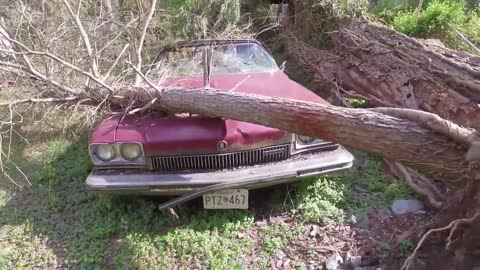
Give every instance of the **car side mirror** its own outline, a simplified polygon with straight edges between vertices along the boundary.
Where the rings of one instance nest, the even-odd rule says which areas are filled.
[[[286,61],[284,61],[280,66],[281,71],[284,71],[286,65]]]

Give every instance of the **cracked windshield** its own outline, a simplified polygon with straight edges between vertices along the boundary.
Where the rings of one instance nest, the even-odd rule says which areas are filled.
[[[266,51],[256,44],[250,43],[244,43],[240,44],[231,44],[216,46],[212,46],[211,75],[253,73],[270,72],[279,70],[274,60]],[[190,76],[201,75],[203,72],[203,63],[204,55],[210,48],[206,46],[201,47],[196,47],[180,48],[177,50],[168,52],[163,55],[160,61],[161,65],[156,65],[163,70],[167,69],[176,76]]]

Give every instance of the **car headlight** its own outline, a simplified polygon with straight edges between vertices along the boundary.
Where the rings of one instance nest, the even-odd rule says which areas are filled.
[[[114,143],[91,143],[89,146],[89,150],[90,156],[93,162],[97,166],[106,166],[110,167],[115,166],[129,166],[142,167],[146,164],[146,160],[144,156],[143,145],[138,142],[116,142]]]
[[[295,138],[295,144],[294,142],[295,151],[299,151],[324,148],[334,147],[337,145],[336,144],[316,138],[308,136],[302,135],[296,135]]]
[[[139,144],[135,143],[125,143],[121,145],[121,153],[123,157],[127,160],[131,161],[135,160],[141,156],[142,152],[142,150]]]
[[[301,135],[297,135],[297,137],[298,141],[299,141],[304,144],[308,144],[313,143],[313,142],[318,139],[316,139],[312,137]]]
[[[115,152],[112,146],[108,144],[100,144],[96,147],[95,152],[95,154],[98,158],[99,159],[106,162],[113,160],[115,157]]]

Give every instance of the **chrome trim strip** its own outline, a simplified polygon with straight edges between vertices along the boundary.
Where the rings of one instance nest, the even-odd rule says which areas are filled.
[[[87,177],[86,184],[89,190],[99,192],[108,192],[122,194],[167,195],[178,195],[210,186],[224,183],[214,188],[232,188],[227,184],[238,185],[242,188],[253,189],[305,179],[313,176],[347,169],[352,166],[353,156],[341,146],[334,150],[316,152],[300,158],[293,156],[287,160],[270,163],[262,165],[248,166],[232,170],[201,172],[162,173],[145,170],[128,170],[124,169],[100,170],[96,169]]]
[[[196,170],[213,169],[211,170],[227,169],[236,167],[284,160],[290,157],[291,144],[285,144],[251,150],[227,153],[219,154],[189,155],[187,156],[162,156],[150,157],[153,171],[171,171],[192,170]]]

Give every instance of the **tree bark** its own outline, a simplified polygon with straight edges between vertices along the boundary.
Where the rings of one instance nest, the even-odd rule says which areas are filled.
[[[315,81],[321,88],[342,94],[348,97],[363,98],[367,100],[370,106],[404,107],[423,110],[437,114],[458,124],[480,130],[480,109],[478,105],[480,101],[480,57],[461,52],[451,50],[433,43],[425,43],[409,37],[383,26],[360,20],[352,20],[331,31],[327,34],[331,43],[330,47],[323,49],[317,48],[293,41],[288,42],[290,51],[297,61],[313,76]]]
[[[236,93],[218,90],[192,89],[174,89],[157,92],[147,87],[125,88],[116,94],[127,96],[134,92],[140,104],[145,104],[157,97],[154,107],[174,113],[186,112],[215,117],[222,117],[255,123],[269,126],[300,134],[316,137],[335,142],[345,146],[367,151],[392,160],[397,161],[416,169],[428,176],[447,181],[454,184],[461,184],[467,175],[478,173],[477,167],[473,167],[469,170],[465,159],[466,147],[447,137],[436,133],[416,122],[397,118],[363,109],[353,109],[292,100]]]

